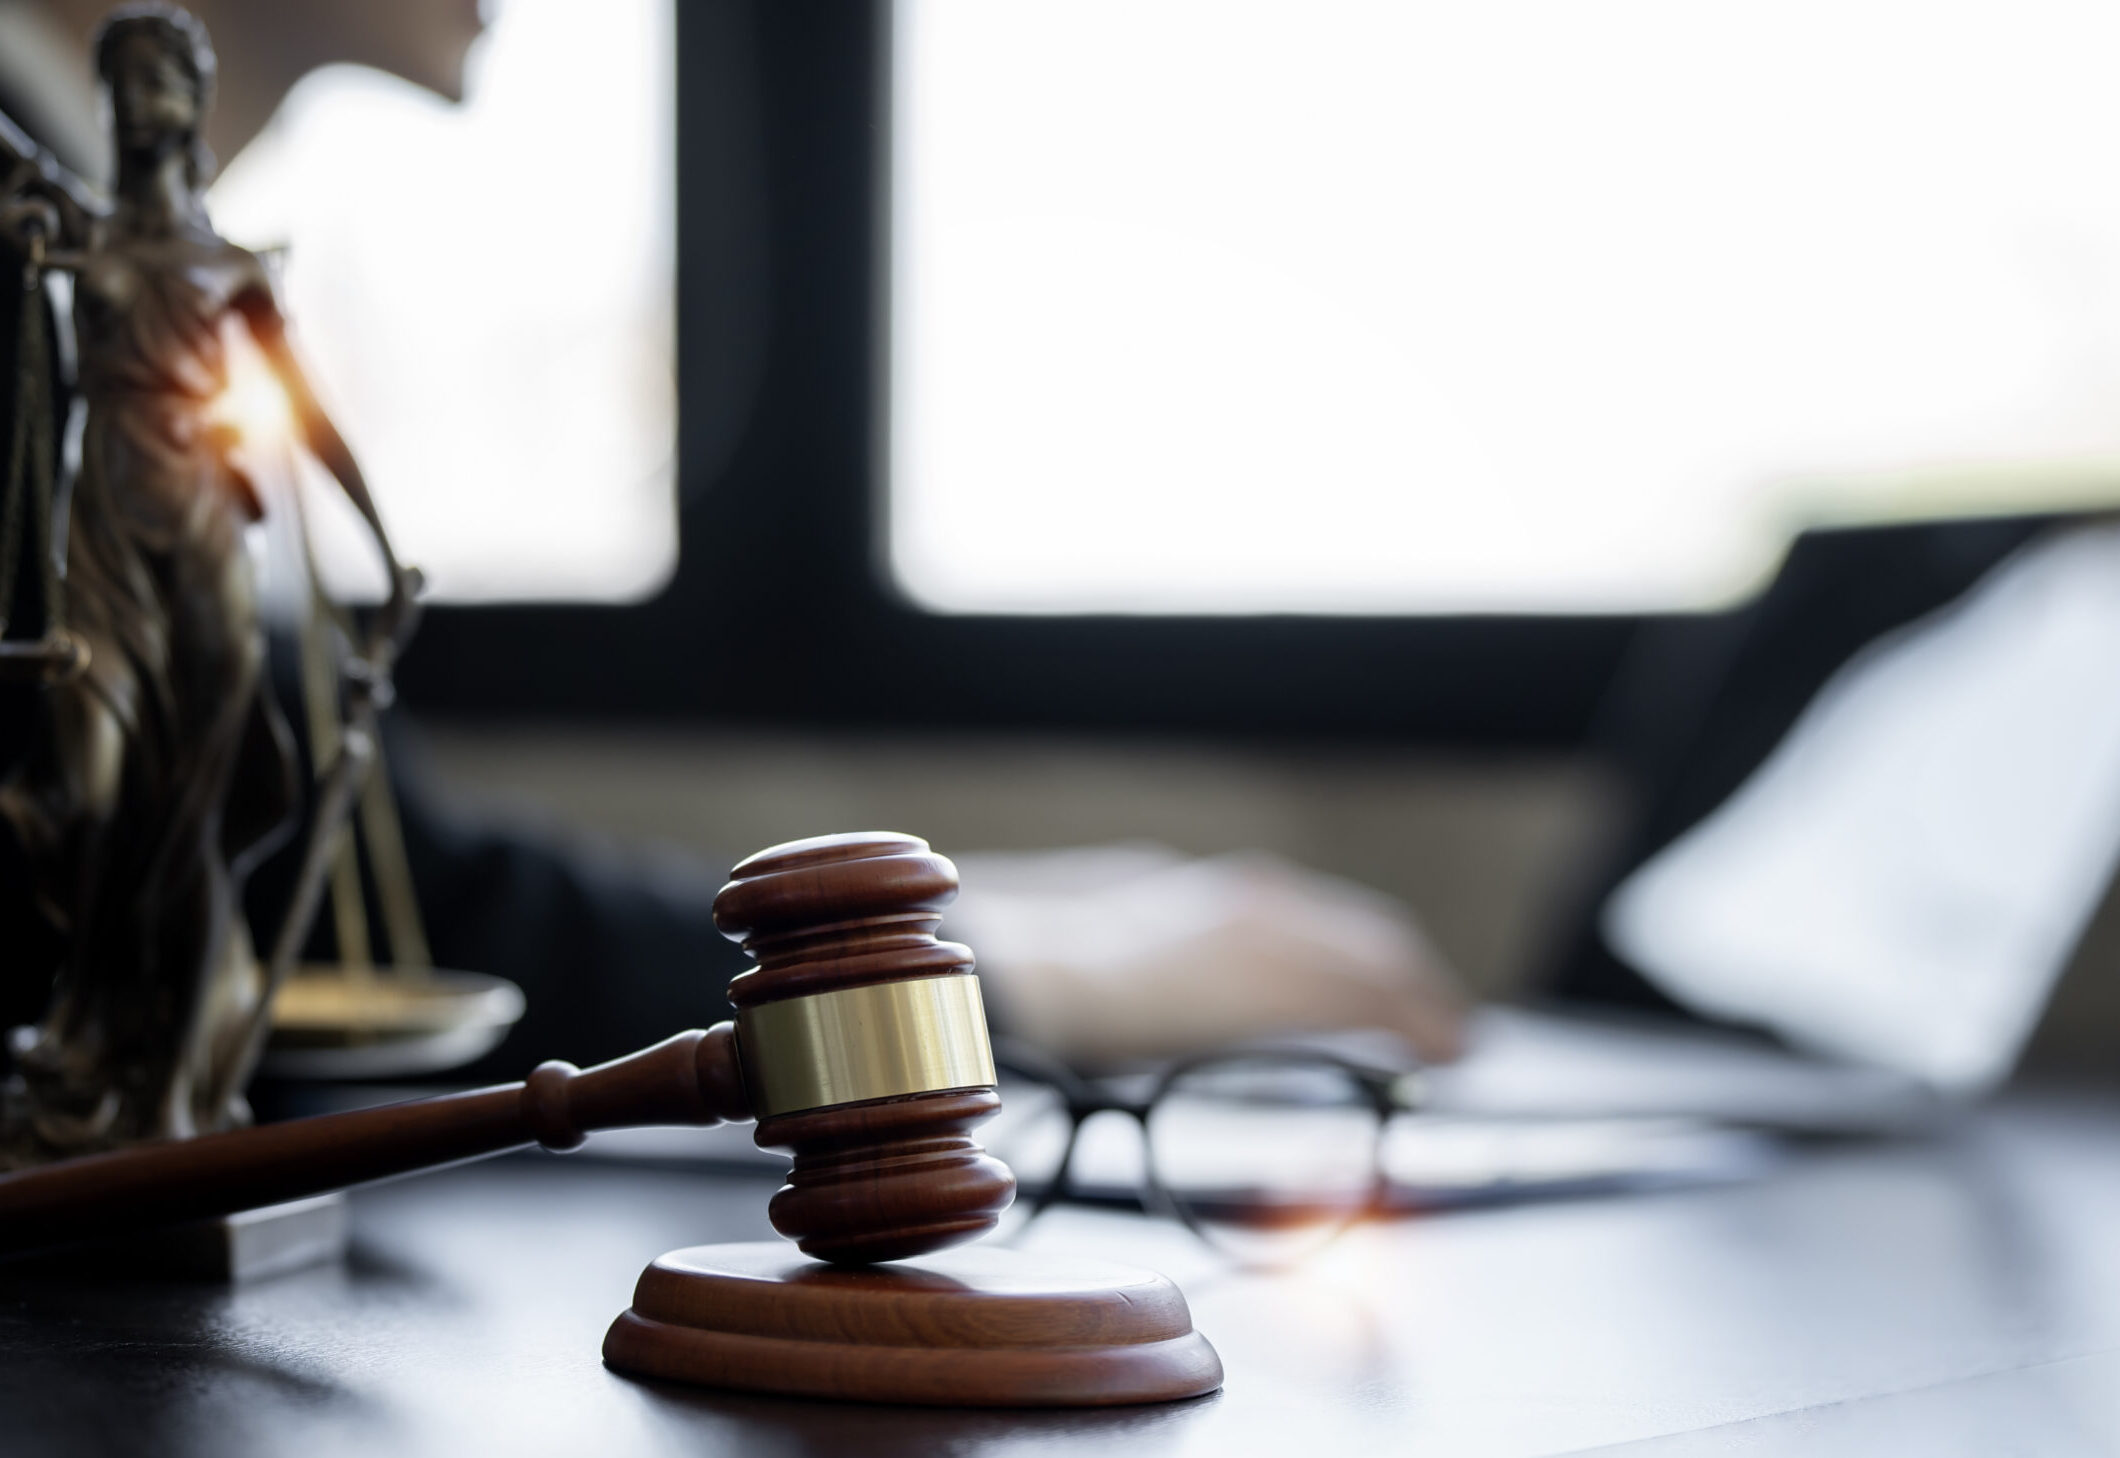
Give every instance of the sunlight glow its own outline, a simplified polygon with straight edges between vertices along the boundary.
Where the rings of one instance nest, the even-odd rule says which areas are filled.
[[[285,391],[260,352],[245,339],[236,336],[229,344],[229,383],[208,410],[209,421],[232,429],[240,453],[277,461],[296,438],[296,425],[292,408]]]

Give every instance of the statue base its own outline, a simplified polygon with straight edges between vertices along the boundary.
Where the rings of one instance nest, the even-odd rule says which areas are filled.
[[[242,1285],[341,1260],[348,1246],[348,1201],[342,1192],[334,1192],[260,1208],[94,1242],[31,1258],[36,1265],[58,1271],[80,1271],[102,1276]]]
[[[342,1260],[348,1245],[348,1202],[343,1192],[332,1193],[189,1223],[144,1239],[142,1255],[156,1271],[175,1277],[243,1284]]]

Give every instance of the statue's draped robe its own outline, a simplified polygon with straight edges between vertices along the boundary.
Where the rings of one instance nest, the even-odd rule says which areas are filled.
[[[66,615],[93,655],[84,676],[44,691],[41,732],[0,793],[0,810],[32,862],[42,910],[66,946],[37,1043],[22,1059],[37,1136],[50,1153],[210,1129],[241,1118],[240,1081],[229,1078],[261,980],[239,909],[239,883],[285,821],[294,795],[289,734],[260,683],[265,656],[243,527],[258,514],[251,487],[229,464],[209,409],[227,381],[223,328],[230,317],[227,271],[177,266],[170,255],[136,247],[98,252],[78,278],[76,311],[86,425],[67,548]]]

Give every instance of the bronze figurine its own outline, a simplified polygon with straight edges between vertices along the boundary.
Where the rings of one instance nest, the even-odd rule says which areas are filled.
[[[245,325],[282,383],[304,439],[374,530],[392,581],[373,652],[352,691],[367,712],[386,695],[389,655],[411,627],[419,576],[398,564],[360,471],[296,363],[270,280],[258,257],[215,234],[201,199],[212,166],[200,134],[211,100],[216,60],[202,25],[173,5],[130,4],[113,11],[95,40],[95,66],[109,94],[117,180],[107,204],[0,116],[0,230],[28,266],[70,272],[83,432],[65,531],[64,636],[52,634],[26,757],[0,771],[0,834],[17,837],[57,959],[25,959],[33,928],[0,924],[0,980],[29,979],[52,990],[44,1019],[17,1044],[16,1073],[0,1106],[0,1166],[227,1128],[248,1120],[241,1092],[255,1058],[270,984],[254,953],[238,899],[246,874],[283,833],[296,799],[291,738],[263,679],[265,648],[244,531],[263,510],[212,410],[229,381],[225,329]],[[16,459],[50,458],[20,445],[48,422],[16,420]]]

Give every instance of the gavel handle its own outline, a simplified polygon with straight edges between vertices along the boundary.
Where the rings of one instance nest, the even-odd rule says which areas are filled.
[[[538,1143],[555,1151],[575,1148],[594,1130],[645,1125],[706,1125],[751,1118],[731,1022],[703,1031],[686,1031],[648,1049],[583,1071],[563,1062],[546,1062],[520,1083],[117,1150],[0,1177],[0,1254],[10,1254],[263,1206],[378,1179],[466,1161]]]

